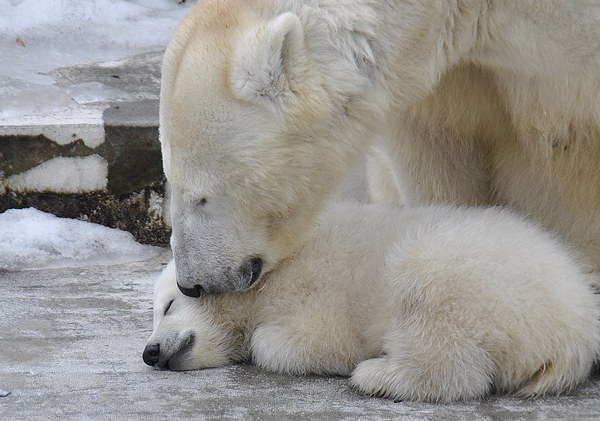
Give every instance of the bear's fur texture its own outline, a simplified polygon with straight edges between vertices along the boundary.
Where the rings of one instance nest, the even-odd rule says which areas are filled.
[[[600,9],[597,1],[583,0],[421,0],[202,0],[177,29],[164,57],[160,112],[160,129],[165,172],[173,188],[173,247],[179,285],[189,294],[246,289],[302,246],[315,220],[356,161],[377,141],[377,155],[383,157],[392,177],[380,177],[382,171],[372,170],[373,196],[386,204],[401,201],[407,206],[442,203],[461,205],[504,205],[546,226],[576,246],[595,272],[600,268]]]
[[[247,291],[186,297],[177,289],[175,265],[172,261],[156,283],[154,306],[154,329],[144,353],[144,360],[155,367],[182,370],[221,366],[232,362],[249,360],[264,368],[280,372],[351,375],[351,384],[364,393],[397,399],[444,402],[478,398],[495,391],[526,397],[566,392],[585,380],[600,350],[600,304],[592,286],[593,278],[568,247],[544,230],[506,210],[436,206],[400,211],[390,207],[344,203],[331,207],[310,232],[308,241],[298,252],[284,260]]]

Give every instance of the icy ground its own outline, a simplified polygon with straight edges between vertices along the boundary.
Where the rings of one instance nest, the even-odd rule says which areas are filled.
[[[175,0],[0,0],[0,121],[33,114],[43,115],[83,103],[108,100],[118,97],[121,93],[102,84],[83,84],[64,90],[55,85],[54,79],[45,73],[61,67],[69,67],[94,63],[116,61],[139,54],[164,50],[177,25],[191,9],[193,2],[189,0],[182,4]]]
[[[162,248],[136,243],[131,233],[83,221],[59,217],[31,208],[26,209],[10,209],[0,215],[0,270],[13,270],[84,266],[121,263],[145,260],[161,254]]]

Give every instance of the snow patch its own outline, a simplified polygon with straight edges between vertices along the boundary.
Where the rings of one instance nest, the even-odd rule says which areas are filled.
[[[91,265],[105,265],[144,260],[156,257],[162,252],[161,248],[137,243],[129,232],[106,227],[98,224],[65,218],[60,218],[33,208],[26,209],[10,209],[0,215],[0,269],[9,270],[36,269],[66,267],[77,267]]]
[[[108,165],[107,161],[99,155],[91,155],[83,157],[56,157],[19,174],[15,174],[0,182],[0,187],[18,192],[39,192],[50,191],[60,193],[84,193],[96,191],[104,191],[107,187]]]

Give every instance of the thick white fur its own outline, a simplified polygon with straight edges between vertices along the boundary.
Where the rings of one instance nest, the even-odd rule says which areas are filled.
[[[188,288],[199,282],[208,290],[221,291],[245,289],[250,285],[247,262],[254,256],[263,259],[263,274],[298,249],[315,219],[355,162],[377,140],[392,177],[381,178],[382,171],[372,170],[374,198],[387,203],[402,201],[408,206],[435,203],[508,206],[552,229],[577,247],[594,270],[600,269],[600,38],[600,8],[594,0],[443,0],[347,0],[202,0],[175,32],[164,58],[160,119],[165,172],[173,187],[173,243],[179,283]]]
[[[496,390],[525,397],[568,391],[585,379],[600,350],[600,305],[591,285],[592,279],[570,250],[549,233],[506,210],[473,208],[429,207],[400,211],[390,207],[344,203],[332,207],[312,230],[306,245],[290,258],[283,260],[251,290],[190,298],[177,291],[175,265],[171,263],[156,284],[154,331],[147,345],[160,347],[158,366],[174,369],[198,369],[248,359],[261,366],[278,372],[351,375],[351,383],[362,392],[391,398],[430,401],[451,401],[478,398]]]

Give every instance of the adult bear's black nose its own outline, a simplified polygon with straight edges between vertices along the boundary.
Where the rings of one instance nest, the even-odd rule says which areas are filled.
[[[142,356],[143,360],[146,364],[150,366],[154,366],[159,360],[160,350],[159,344],[150,344],[152,345],[147,345],[144,350]]]
[[[195,285],[195,286],[191,288],[187,288],[182,286],[178,283],[178,287],[181,292],[185,295],[189,297],[197,298],[200,297],[201,293],[203,290],[201,286],[199,285]]]

